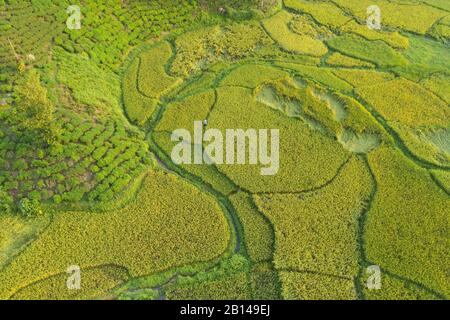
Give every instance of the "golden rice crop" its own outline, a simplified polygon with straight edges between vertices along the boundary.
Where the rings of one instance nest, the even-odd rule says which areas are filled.
[[[230,276],[223,278],[180,287],[176,288],[172,288],[166,291],[166,297],[170,300],[247,300],[251,299],[251,293],[246,273],[238,273],[240,274]]]
[[[400,49],[406,49],[409,45],[409,41],[407,37],[403,36],[397,31],[393,32],[388,32],[381,30],[372,30],[368,28],[366,24],[360,24],[353,20],[341,27],[341,31],[345,33],[349,32],[354,33],[363,37],[368,40],[381,40],[385,42],[392,47]]]
[[[153,172],[148,174],[136,199],[124,208],[101,213],[89,212],[62,212],[57,214],[50,226],[0,273],[0,297],[7,298],[23,287],[61,273],[65,273],[70,265],[79,265],[82,269],[96,266],[113,264],[126,268],[132,277],[145,275],[194,262],[208,261],[216,258],[225,251],[229,242],[229,227],[219,205],[211,198],[174,175],[160,172]]]
[[[336,69],[331,71],[340,78],[345,80],[353,86],[357,88],[363,86],[368,86],[382,83],[393,79],[395,76],[389,73],[376,71],[372,70],[345,69]]]
[[[135,59],[124,77],[123,82],[123,96],[125,111],[129,119],[139,125],[144,125],[150,117],[155,109],[157,104],[157,100],[149,98],[140,94],[137,88],[137,80],[139,69],[139,59]]]
[[[218,92],[218,100],[210,115],[208,126],[224,131],[229,128],[238,128],[246,130],[250,128],[257,129],[279,129],[280,137],[280,168],[277,174],[273,176],[264,176],[260,174],[261,165],[218,165],[219,171],[223,172],[238,185],[253,192],[264,191],[270,192],[291,191],[298,191],[311,188],[321,184],[331,178],[336,170],[345,159],[347,153],[335,140],[310,129],[308,125],[294,118],[287,118],[283,113],[272,109],[261,103],[256,102],[251,90],[239,87],[219,87]],[[321,160],[328,165],[323,166]]]
[[[243,192],[239,192],[230,196],[230,200],[236,211],[243,228],[244,234],[244,242],[250,259],[254,262],[270,261],[272,257],[272,251],[274,244],[274,240],[272,234],[272,229],[268,220],[259,212],[250,195]]]
[[[385,82],[371,86],[360,87],[356,92],[388,121],[395,121],[412,127],[419,126],[433,125],[446,127],[449,123],[450,115],[450,111],[447,104],[419,85],[406,79],[396,79],[391,81]]]
[[[390,147],[381,147],[368,155],[369,161],[377,182],[377,190],[375,198],[367,215],[364,238],[367,259],[392,273],[420,284],[449,298],[450,292],[448,285],[448,265],[445,261],[450,243],[448,236],[448,228],[450,221],[448,195],[436,185],[429,175],[427,171],[416,166],[408,159]],[[382,290],[379,295],[388,294],[388,291]]]
[[[425,34],[432,26],[437,21],[448,14],[447,12],[433,7],[417,3],[397,3],[386,0],[331,0],[335,3],[351,11],[351,13],[361,20],[365,21],[367,17],[367,8],[372,5],[376,5],[380,7],[382,18],[382,24],[421,34]]]
[[[64,300],[87,299],[94,299],[105,294],[109,290],[124,282],[128,279],[128,272],[123,268],[112,266],[102,266],[88,269],[81,272],[80,290],[68,290],[66,282],[70,274],[66,273],[59,274],[35,283],[23,288],[14,294],[10,299],[17,300],[25,300],[29,299],[36,300]]]
[[[256,195],[255,199],[259,209],[268,217],[275,227],[275,250],[274,263],[277,270],[288,270],[307,271],[330,274],[336,276],[351,278],[357,274],[358,268],[358,246],[357,242],[358,226],[358,220],[364,208],[364,202],[368,199],[371,188],[371,179],[368,171],[360,157],[353,156],[338,173],[337,177],[329,184],[319,190],[305,193]]]
[[[353,280],[354,279],[338,277],[316,273],[305,273],[282,271],[279,276],[282,286],[282,295],[284,299],[291,300],[354,300],[357,298]]]
[[[344,12],[338,7],[332,3],[329,2],[319,1],[293,0],[285,0],[284,5],[289,8],[301,12],[307,13],[311,15],[315,20],[322,24],[336,29],[343,25],[351,19],[351,17],[346,16]]]
[[[158,124],[156,128],[157,131],[166,131],[171,132],[176,129],[183,128],[189,130],[193,134],[194,121],[202,121],[207,118],[209,112],[215,101],[215,94],[214,90],[207,90],[207,91],[188,97],[182,100],[168,105],[161,120]]]
[[[165,72],[165,66],[172,55],[172,49],[169,43],[165,42],[162,42],[140,55],[140,62],[138,74],[138,87],[141,92],[148,97],[154,98],[158,98],[165,93],[181,82],[181,79],[170,76]]]
[[[276,42],[286,51],[315,56],[321,56],[327,53],[328,51],[327,47],[320,41],[307,35],[300,35],[295,33],[290,30],[288,24],[293,20],[293,15],[285,11],[281,11],[262,22],[265,29]]]
[[[332,74],[331,70],[326,68],[321,68],[310,66],[306,66],[298,64],[288,63],[277,63],[278,66],[296,71],[297,72],[304,77],[306,77],[316,81],[326,86],[334,89],[339,91],[343,91],[350,92],[353,88],[349,84]]]
[[[441,98],[448,104],[450,104],[450,76],[446,75],[442,73],[441,74],[437,73],[438,74],[433,74],[428,78],[422,81],[421,84],[422,86],[431,91]]]
[[[221,81],[220,86],[242,86],[250,88],[254,88],[260,84],[267,81],[283,78],[288,75],[287,73],[276,68],[266,65],[258,65],[246,64],[237,68],[232,71]]]
[[[344,55],[338,52],[334,52],[333,54],[328,57],[326,62],[331,65],[335,66],[352,67],[364,67],[371,68],[375,67],[375,65],[371,63],[357,59]]]

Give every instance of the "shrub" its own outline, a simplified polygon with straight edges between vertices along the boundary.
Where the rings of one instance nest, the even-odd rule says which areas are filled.
[[[19,209],[22,215],[27,218],[31,218],[39,216],[43,214],[43,212],[39,203],[37,200],[31,200],[27,198],[24,198],[19,201]]]

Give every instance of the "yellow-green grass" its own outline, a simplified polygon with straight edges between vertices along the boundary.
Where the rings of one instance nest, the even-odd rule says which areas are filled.
[[[71,274],[69,273],[62,273],[32,284],[20,290],[13,295],[10,299],[17,300],[64,300],[87,299],[95,299],[101,297],[109,290],[124,282],[128,279],[128,272],[123,268],[115,266],[102,266],[82,270],[80,274],[80,289],[68,289],[67,285],[67,281]]]
[[[124,77],[122,86],[125,111],[129,119],[133,122],[139,125],[144,125],[150,117],[154,111],[157,104],[157,100],[149,98],[139,93],[137,86],[137,80],[139,69],[139,59],[135,59]]]
[[[450,111],[447,104],[433,94],[419,85],[406,79],[397,79],[370,86],[361,87],[356,90],[357,93],[388,121],[395,122],[413,127],[432,125],[445,127],[449,125]]]
[[[348,153],[332,138],[311,130],[308,125],[294,118],[287,118],[281,111],[274,110],[261,103],[256,102],[251,90],[239,87],[222,87],[217,89],[218,93],[218,100],[209,117],[209,127],[220,129],[225,136],[225,129],[278,129],[280,136],[279,151],[280,166],[279,171],[273,176],[261,176],[260,168],[267,167],[260,164],[254,165],[247,164],[243,165],[218,165],[219,171],[223,172],[238,185],[253,192],[264,191],[270,192],[293,191],[299,191],[312,188],[322,184],[331,179],[339,166],[344,162]]]
[[[282,286],[282,298],[288,300],[355,300],[357,297],[353,280],[350,279],[315,273],[305,273],[282,271],[279,275]]]
[[[336,69],[331,71],[340,78],[346,81],[356,88],[364,86],[369,86],[382,83],[393,79],[394,75],[386,72],[382,72],[371,70],[346,69],[345,69]]]
[[[441,74],[433,74],[428,78],[422,81],[421,84],[422,86],[431,91],[441,98],[448,104],[450,104],[450,77],[449,75]]]
[[[205,183],[209,185],[217,191],[223,195],[227,195],[233,191],[237,188],[233,182],[219,171],[216,167],[212,165],[198,164],[181,164],[180,167],[184,170],[190,173],[199,178]],[[154,140],[163,151],[166,156],[170,157],[172,151],[178,142],[171,141],[171,132],[155,132],[153,135]]]
[[[334,66],[351,67],[362,67],[371,68],[375,67],[375,65],[371,63],[357,59],[344,55],[338,52],[335,52],[327,58],[326,62],[330,65]]]
[[[165,67],[172,55],[172,48],[168,42],[162,42],[142,54],[139,56],[140,62],[138,74],[138,87],[140,91],[148,97],[154,98],[158,98],[180,83],[181,79],[171,76],[166,73]]]
[[[367,260],[396,275],[413,281],[448,298],[450,291],[448,284],[448,250],[450,243],[448,235],[450,222],[449,207],[450,201],[448,195],[434,183],[426,170],[419,168],[411,161],[390,147],[383,147],[369,154],[368,159],[377,183],[377,191],[367,216],[364,232],[364,242]]]
[[[373,30],[368,28],[366,24],[360,24],[353,20],[352,20],[341,28],[341,31],[344,33],[350,32],[359,35],[368,40],[381,40],[385,42],[390,46],[394,48],[402,49],[406,49],[409,45],[409,41],[407,37],[403,36],[397,31],[393,32],[389,32],[381,30]]]
[[[281,47],[283,49],[287,51],[301,54],[305,54],[313,56],[324,56],[328,51],[327,47],[320,41],[307,35],[300,35],[291,31],[288,25],[293,20],[293,15],[285,11],[281,11],[267,19],[262,21],[263,26],[269,34]]]
[[[340,91],[349,92],[353,89],[351,85],[337,77],[330,71],[333,69],[321,68],[312,66],[308,66],[297,64],[281,62],[275,64],[281,67],[292,70],[296,72],[302,76],[313,80],[321,84],[336,90]]]
[[[79,265],[82,269],[111,264],[126,268],[133,278],[196,262],[205,262],[217,258],[226,250],[230,239],[229,227],[218,203],[204,193],[173,175],[160,172],[151,172],[145,180],[136,198],[124,208],[101,213],[89,212],[60,212],[56,214],[51,225],[0,273],[0,297],[4,299],[9,297],[21,288],[36,282],[65,272],[70,265]]]
[[[175,288],[168,289],[165,293],[167,299],[172,300],[247,300],[251,299],[251,293],[247,274],[243,272],[238,274],[218,279]]]
[[[283,78],[288,74],[283,71],[273,67],[266,65],[258,65],[246,64],[237,68],[232,71],[221,81],[220,86],[243,86],[249,88],[254,88],[260,84],[267,81]]]
[[[342,53],[352,57],[368,61],[374,63],[380,67],[387,67],[408,65],[408,61],[398,52],[384,42],[379,40],[371,41],[363,38],[359,36],[348,33],[334,38],[327,41],[327,44],[332,48]]]
[[[274,262],[276,270],[287,270],[305,272],[316,272],[351,279],[358,273],[358,220],[364,209],[371,190],[371,178],[363,161],[358,156],[352,156],[332,182],[322,188],[312,192],[295,194],[272,194],[255,196],[256,203],[261,211],[268,217],[275,227],[275,251]]]
[[[162,118],[156,127],[156,131],[164,131],[171,132],[177,129],[183,128],[189,130],[193,134],[194,121],[202,121],[207,118],[209,112],[215,101],[215,94],[214,90],[209,90],[198,94],[190,96],[178,102],[172,103],[167,106]]]
[[[299,12],[309,13],[315,20],[322,24],[332,28],[337,29],[343,25],[351,19],[351,17],[345,15],[345,13],[338,7],[332,3],[328,2],[320,1],[294,0],[285,0],[284,5],[288,8],[293,9]]]
[[[444,16],[448,15],[448,13],[442,10],[426,5],[418,3],[397,3],[386,0],[331,0],[335,3],[349,10],[356,17],[363,21],[367,20],[367,8],[372,5],[378,5],[381,11],[382,24],[392,27],[398,28],[420,34],[424,34],[431,28],[434,23]]]
[[[262,213],[258,212],[257,208],[252,199],[251,196],[243,192],[239,192],[229,197],[231,202],[236,211],[243,228],[244,234],[244,242],[250,259],[254,262],[270,261],[272,258],[272,252],[274,245],[273,232],[270,223]]]

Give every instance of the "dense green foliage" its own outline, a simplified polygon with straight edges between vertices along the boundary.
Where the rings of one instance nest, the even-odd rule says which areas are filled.
[[[448,239],[450,183],[450,66],[450,7],[447,0],[124,0],[79,0],[0,0],[0,299],[421,299],[448,299]],[[192,135],[195,121],[203,121],[203,129],[217,129],[225,135],[227,129],[279,129],[279,170],[272,176],[260,175],[264,164],[175,164],[170,157],[176,142],[170,139],[174,129],[187,129]],[[382,16],[380,30],[370,30],[365,23],[370,5],[379,5]],[[81,266],[81,290],[68,290],[66,282],[70,265]],[[381,290],[367,289],[368,265],[381,266]],[[77,11],[68,10],[69,5],[80,6],[80,28],[69,28]]]

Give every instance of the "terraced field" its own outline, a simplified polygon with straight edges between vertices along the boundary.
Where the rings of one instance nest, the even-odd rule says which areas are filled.
[[[232,1],[142,0],[112,1],[0,0],[0,299],[426,299],[450,299],[448,260],[450,215],[450,22],[450,8],[445,1],[329,0]],[[197,122],[202,130],[215,129],[213,138],[227,136],[228,129],[279,129],[278,167],[274,175],[261,175],[268,163],[245,162],[237,164],[225,161],[198,162],[207,141],[195,139]],[[195,137],[182,145],[193,152],[188,157],[194,164],[174,162],[173,152],[180,144],[173,132],[179,129]],[[366,27],[367,6],[378,5],[383,16],[381,30]],[[68,288],[68,267],[80,268],[81,288]],[[381,288],[370,287],[370,265],[380,267]],[[80,28],[70,28],[74,13],[65,11],[70,4],[80,7]],[[216,151],[209,158],[220,158]]]

